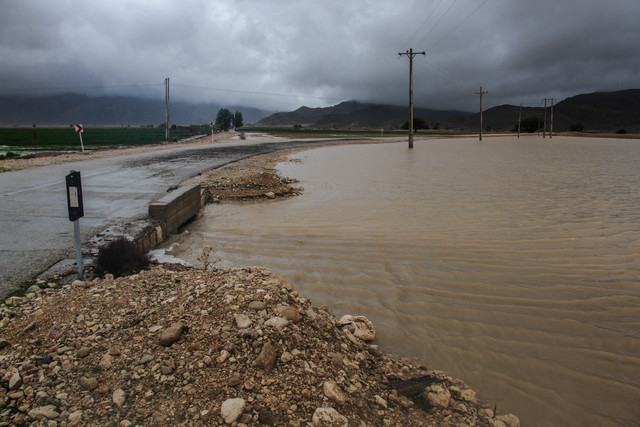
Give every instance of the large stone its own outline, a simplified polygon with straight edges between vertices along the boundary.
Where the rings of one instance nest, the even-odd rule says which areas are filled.
[[[22,385],[22,379],[18,371],[16,370],[10,378],[8,384],[9,391],[10,390],[14,390],[18,388]]]
[[[112,400],[115,405],[121,408],[124,404],[126,399],[126,394],[124,390],[122,389],[118,389],[113,392],[112,396]]]
[[[345,315],[338,321],[338,325],[342,326],[353,334],[357,338],[363,341],[369,342],[375,339],[376,332],[371,322],[364,316],[359,316]]]
[[[433,385],[425,389],[423,395],[426,399],[431,407],[436,408],[443,409],[448,407],[451,400],[451,395],[449,391],[445,388],[439,385]]]
[[[343,405],[346,401],[346,396],[340,388],[335,381],[327,381],[323,383],[323,391],[326,397],[338,404]]]
[[[279,330],[285,327],[289,324],[288,320],[281,317],[273,317],[265,322],[264,326],[267,327],[273,327]]]
[[[270,371],[274,368],[276,360],[277,355],[276,350],[270,342],[266,342],[263,346],[261,351],[257,359],[253,362],[255,366],[263,368],[266,371]]]
[[[159,336],[158,340],[160,344],[167,347],[172,345],[174,343],[179,340],[183,332],[185,327],[182,323],[174,323],[167,329],[161,332]]]
[[[245,406],[245,400],[241,398],[232,398],[224,401],[221,406],[221,415],[224,420],[226,424],[231,424],[238,419],[244,410]]]
[[[317,408],[314,413],[312,417],[312,423],[314,427],[348,427],[348,422],[347,418],[338,413],[335,409],[331,408]]]
[[[99,384],[96,378],[90,377],[81,377],[79,380],[79,384],[83,389],[91,391],[97,388]]]
[[[293,307],[289,306],[278,306],[277,309],[281,317],[287,320],[291,321],[295,323],[299,322],[301,317],[299,311]]]
[[[54,409],[56,409],[54,405],[45,405],[47,406],[38,407],[33,409],[28,412],[29,417],[33,419],[40,420],[48,419],[50,420],[55,419],[61,415]]]
[[[244,329],[249,328],[250,325],[251,327],[252,322],[249,317],[245,314],[235,314],[234,316],[236,324],[239,329]]]
[[[512,414],[503,414],[505,415],[500,415],[496,417],[495,416],[495,420],[501,422],[507,427],[520,427],[520,421],[518,417]]]
[[[68,421],[68,425],[73,426],[77,426],[81,425],[82,421],[83,414],[82,410],[77,410],[69,414]]]

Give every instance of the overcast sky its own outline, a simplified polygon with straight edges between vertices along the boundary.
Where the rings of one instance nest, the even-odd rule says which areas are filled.
[[[640,88],[640,0],[262,0],[0,0],[0,93],[35,94],[65,92],[114,95],[119,94],[164,98],[164,79],[170,77],[171,99],[253,106],[270,110],[288,111],[304,105],[312,107],[333,105],[346,99],[403,105],[408,103],[409,58],[397,54],[410,48],[427,53],[414,59],[414,98],[416,106],[477,111],[480,85],[487,93],[482,100],[486,108],[505,103],[539,106],[543,97],[561,99],[581,93]]]

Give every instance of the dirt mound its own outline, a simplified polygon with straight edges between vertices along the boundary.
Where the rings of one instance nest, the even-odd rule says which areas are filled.
[[[299,181],[293,179],[280,177],[276,173],[268,171],[255,173],[221,181],[207,182],[201,184],[204,188],[207,199],[211,201],[232,200],[246,200],[288,197],[299,195],[302,190],[291,185]]]
[[[11,298],[0,312],[0,425],[214,425],[286,425],[386,426],[453,425],[517,425],[515,416],[494,417],[493,411],[482,406],[471,389],[458,380],[391,358],[353,335],[350,323],[340,323],[326,307],[315,307],[297,292],[281,277],[263,268],[203,271],[162,265],[129,277],[79,282],[55,290],[43,281],[23,298]]]

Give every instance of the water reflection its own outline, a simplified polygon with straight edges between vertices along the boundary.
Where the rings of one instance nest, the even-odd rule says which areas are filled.
[[[575,139],[555,137],[552,141],[529,137],[519,138],[486,138],[481,145],[474,139],[417,141],[414,150],[406,150],[406,143],[324,148],[298,154],[302,162],[281,165],[283,175],[301,178],[306,194],[295,199],[247,205],[208,205],[205,217],[191,225],[188,233],[173,240],[170,253],[195,264],[202,247],[213,245],[225,265],[262,265],[282,274],[315,303],[330,305],[337,314],[364,314],[372,320],[378,331],[378,343],[386,351],[418,358],[421,362],[460,377],[504,411],[518,414],[525,425],[566,424],[580,425],[633,424],[640,420],[640,226],[640,176],[640,142],[632,140]]]

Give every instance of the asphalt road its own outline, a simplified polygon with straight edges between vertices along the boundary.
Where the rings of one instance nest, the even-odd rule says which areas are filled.
[[[65,177],[71,170],[81,171],[85,216],[79,220],[84,242],[112,225],[148,217],[148,203],[160,198],[171,188],[188,179],[207,171],[241,159],[285,149],[309,146],[337,144],[353,141],[320,141],[298,141],[259,143],[241,142],[226,144],[191,146],[138,153],[28,169],[12,172],[0,173],[0,301],[4,299],[19,289],[21,284],[33,278],[63,258],[75,258],[73,224],[68,218],[67,209]]]

